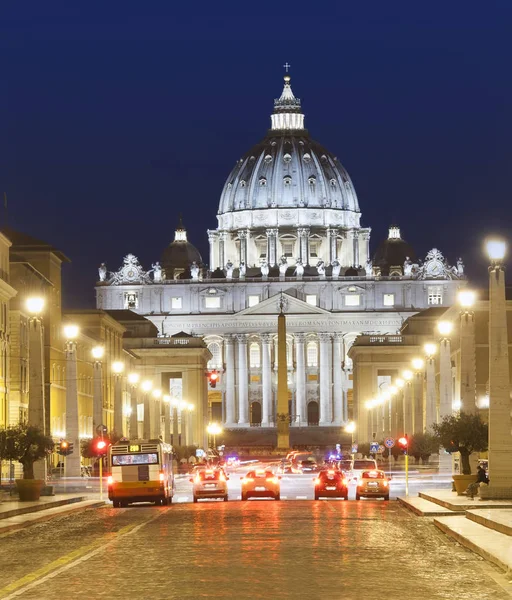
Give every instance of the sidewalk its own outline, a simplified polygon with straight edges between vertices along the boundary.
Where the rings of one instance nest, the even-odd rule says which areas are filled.
[[[39,522],[80,510],[100,507],[105,505],[105,501],[100,501],[97,494],[86,495],[66,494],[59,494],[54,496],[43,496],[39,501],[31,502],[22,502],[4,495],[2,501],[0,501],[0,535],[4,533],[25,527],[37,522]]]
[[[447,490],[429,490],[421,493],[416,497],[404,497],[398,498],[399,503],[421,517],[432,517],[434,525],[450,537],[459,543],[505,571],[508,577],[512,572],[512,500],[482,500],[477,497],[473,500],[465,496],[459,496],[454,492]]]

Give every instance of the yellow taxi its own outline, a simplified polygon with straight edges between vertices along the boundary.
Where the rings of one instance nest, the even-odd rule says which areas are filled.
[[[360,500],[361,497],[381,497],[385,500],[389,500],[389,482],[391,478],[388,478],[384,472],[379,470],[365,470],[367,471],[362,471],[357,481],[356,494],[356,500]]]
[[[249,471],[245,477],[241,477],[241,500],[244,501],[251,497],[270,497],[280,501],[280,483],[281,477],[277,476],[270,470],[252,470],[254,471]]]
[[[194,477],[189,479],[193,484],[193,502],[196,503],[198,499],[213,498],[221,498],[225,501],[228,501],[228,487],[227,482],[228,478],[222,469],[206,469],[197,471]]]

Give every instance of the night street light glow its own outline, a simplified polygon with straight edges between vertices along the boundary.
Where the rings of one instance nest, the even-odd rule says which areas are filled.
[[[423,369],[424,367],[424,360],[420,358],[414,358],[412,361],[412,365],[415,370],[419,371]]]
[[[144,380],[146,381],[142,382],[142,390],[147,393],[148,392],[152,389],[153,385],[152,381],[148,380]]]
[[[105,350],[103,346],[97,346],[93,347],[91,352],[94,359],[99,360],[104,357]]]
[[[210,435],[217,435],[221,433],[222,433],[222,428],[216,423],[212,423],[207,426],[207,433]]]
[[[503,240],[495,239],[491,239],[486,242],[486,250],[489,257],[491,261],[502,261],[505,257],[507,246],[506,248],[506,244]]]
[[[471,308],[475,304],[476,298],[476,293],[472,290],[461,290],[458,294],[458,301],[462,308]]]
[[[29,313],[33,315],[39,315],[43,310],[45,305],[45,301],[43,297],[29,297],[26,301],[26,307]]]
[[[128,383],[132,385],[136,385],[139,381],[140,377],[138,373],[130,373],[128,376]]]
[[[437,325],[438,330],[441,335],[445,336],[449,336],[453,330],[453,326],[452,322],[448,321],[439,321]]]
[[[64,326],[63,330],[65,336],[67,340],[73,340],[77,338],[79,333],[79,327],[76,325],[71,324]]]
[[[162,395],[162,391],[159,389],[154,389],[152,392],[153,397],[157,399],[159,399]]]
[[[124,370],[124,363],[120,361],[116,361],[112,363],[112,369],[115,374],[121,374]]]
[[[354,421],[350,421],[345,427],[345,431],[348,433],[354,433],[356,429],[356,425]]]
[[[437,351],[437,345],[433,343],[425,343],[424,348],[425,353],[428,357],[432,357]]]
[[[402,373],[402,377],[407,381],[409,381],[413,378],[413,374],[412,371],[408,370],[404,370]]]

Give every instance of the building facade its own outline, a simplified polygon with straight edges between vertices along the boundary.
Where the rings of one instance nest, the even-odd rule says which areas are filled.
[[[187,232],[180,222],[175,239],[150,269],[145,270],[134,254],[127,254],[120,268],[112,272],[102,263],[95,292],[98,310],[130,310],[154,322],[162,341],[180,332],[203,338],[212,356],[207,366],[220,372],[220,384],[208,391],[209,417],[232,430],[275,427],[277,376],[277,316],[282,306],[287,318],[287,354],[290,424],[306,432],[308,428],[338,428],[354,415],[352,363],[348,351],[360,334],[380,335],[397,333],[407,318],[430,306],[450,307],[465,278],[462,260],[451,268],[439,250],[433,249],[420,261],[411,246],[402,239],[400,229],[393,225],[373,256],[370,251],[370,228],[361,226],[362,216],[354,185],[338,159],[308,135],[300,102],[293,94],[288,74],[281,96],[275,100],[269,133],[237,161],[221,191],[216,229],[207,231],[210,251],[209,264],[205,266],[197,249],[187,240]]]

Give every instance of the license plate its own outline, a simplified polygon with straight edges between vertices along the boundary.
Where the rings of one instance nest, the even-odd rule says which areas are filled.
[[[216,484],[210,483],[209,484],[205,484],[205,487],[208,488],[216,488]]]
[[[374,488],[378,488],[378,483],[368,483],[367,486],[368,487]]]
[[[258,491],[265,491],[266,489],[267,488],[263,487],[259,486],[261,487],[256,487],[255,490]]]
[[[326,488],[324,489],[329,490],[336,490],[336,487],[334,486],[326,486]]]

